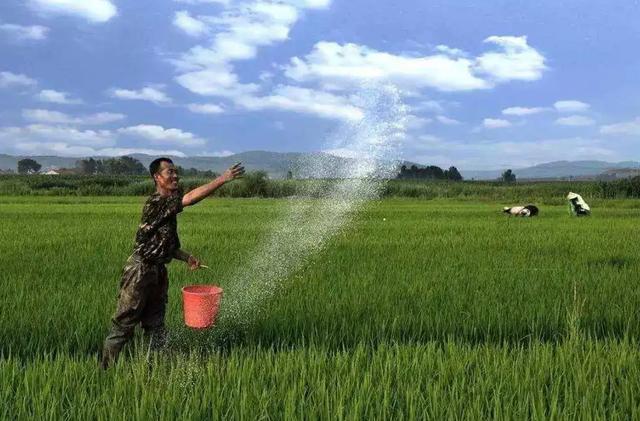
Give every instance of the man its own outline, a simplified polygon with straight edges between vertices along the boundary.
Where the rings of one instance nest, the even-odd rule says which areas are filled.
[[[112,327],[104,343],[101,365],[105,369],[115,361],[122,348],[133,336],[135,327],[139,322],[150,341],[150,346],[156,350],[166,343],[166,331],[164,322],[167,299],[168,283],[167,271],[165,265],[175,258],[185,262],[191,270],[199,269],[201,263],[198,259],[181,249],[177,231],[177,215],[185,207],[194,205],[211,194],[223,185],[243,175],[245,170],[239,163],[226,170],[220,177],[189,192],[183,196],[179,190],[178,184],[179,178],[173,162],[168,158],[158,158],[151,163],[149,169],[155,183],[156,192],[147,199],[143,209],[141,221],[137,231],[134,249],[123,270],[121,278],[116,311],[112,319]]]

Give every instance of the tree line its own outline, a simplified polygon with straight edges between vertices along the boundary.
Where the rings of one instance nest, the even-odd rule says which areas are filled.
[[[137,159],[127,156],[104,159],[103,160],[91,158],[77,160],[73,169],[66,169],[70,172],[83,175],[143,175],[148,174],[148,169]],[[30,158],[18,160],[17,169],[18,174],[37,174],[43,166],[35,160]],[[186,169],[180,166],[176,166],[179,174],[185,176],[191,176],[214,177],[219,174],[209,170],[202,171],[195,168],[190,168]]]
[[[76,161],[76,169],[79,174],[92,175],[100,174],[115,175],[140,175],[144,174],[148,171],[143,164],[137,159],[126,156],[115,158],[110,158],[102,160],[96,160],[92,158],[87,159],[83,159]]]
[[[437,180],[463,181],[463,177],[455,166],[451,166],[447,171],[437,166],[432,166],[420,167],[413,165],[410,167],[403,165],[400,170],[399,175],[395,178],[402,179],[414,179]]]
[[[401,179],[443,180],[462,181],[463,177],[455,166],[451,166],[447,171],[437,166],[431,166],[419,167],[413,164],[410,168],[404,165],[400,168],[400,172],[396,178]],[[512,183],[516,182],[516,174],[510,169],[506,169],[498,180],[507,183]]]
[[[72,172],[84,175],[143,175],[148,173],[147,168],[138,160],[128,156],[109,158],[103,160],[91,158],[77,160],[75,167]],[[409,167],[403,164],[396,178],[401,179],[442,180],[462,181],[463,177],[455,166],[451,166],[447,171],[437,166],[431,166],[419,167],[413,164]],[[39,172],[43,166],[29,157],[18,161],[18,174],[34,174]],[[195,168],[185,168],[177,166],[178,173],[183,176],[216,177],[218,174],[210,170],[199,170]],[[502,173],[501,181],[511,183],[516,181],[516,175],[509,169]],[[288,171],[286,179],[293,179],[292,171]]]
[[[142,175],[148,173],[148,169],[138,160],[134,158],[126,156],[115,158],[111,158],[103,160],[95,160],[92,158],[79,160],[75,163],[79,174],[89,174],[94,175],[98,174],[119,175]],[[214,177],[218,174],[210,170],[199,170],[195,168],[190,168],[186,169],[176,164],[177,173],[183,176],[193,176]]]
[[[74,169],[64,169],[70,172],[87,175],[96,175],[100,174],[111,175],[130,175],[145,174],[147,171],[144,165],[136,159],[126,156],[121,157],[104,159],[104,160],[90,158],[76,161]],[[20,174],[36,174],[42,169],[42,165],[35,160],[30,158],[26,158],[18,161],[17,166],[17,172]]]

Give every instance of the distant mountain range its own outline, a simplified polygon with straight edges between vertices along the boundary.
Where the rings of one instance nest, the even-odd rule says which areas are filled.
[[[175,164],[187,168],[195,168],[199,170],[211,170],[215,172],[221,172],[237,162],[242,162],[248,171],[263,170],[273,176],[279,177],[284,175],[291,169],[294,164],[308,154],[296,153],[281,153],[258,151],[240,153],[224,157],[181,157],[169,156]],[[43,169],[52,168],[74,168],[77,160],[89,158],[86,157],[32,156],[28,156],[41,164]],[[0,154],[0,169],[5,170],[11,169],[16,170],[18,161],[27,157]],[[140,161],[147,167],[156,156],[141,154],[128,155]],[[93,159],[107,159],[111,157],[94,156]]]
[[[186,168],[195,168],[201,170],[211,170],[215,172],[220,172],[237,162],[242,162],[248,171],[262,170],[267,172],[271,177],[277,178],[284,177],[290,169],[295,173],[305,161],[311,157],[321,157],[327,166],[343,166],[354,162],[350,159],[337,157],[322,153],[283,153],[263,151],[250,151],[223,157],[170,157],[176,164]],[[640,170],[640,162],[630,161],[614,163],[602,161],[557,161],[524,168],[512,168],[518,179],[567,179],[571,178],[584,179],[625,177],[638,174]],[[84,158],[51,156],[30,156],[42,165],[43,169],[54,168],[74,168],[76,161]],[[500,177],[504,169],[477,171],[458,169],[466,180],[493,180]],[[16,170],[17,162],[26,157],[0,154],[0,170]],[[142,154],[134,154],[129,155],[139,160],[146,166],[156,157]],[[403,162],[408,166],[415,165],[424,166],[410,162]],[[100,160],[110,157],[93,157]]]
[[[624,177],[630,175],[634,169],[640,169],[640,162],[628,161],[614,163],[602,161],[554,161],[556,162],[545,163],[525,168],[511,168],[518,179],[566,179],[575,178],[582,179],[611,178]],[[470,171],[459,170],[465,179],[488,180],[499,178],[504,170]]]
[[[187,169],[194,168],[201,170],[210,170],[220,173],[240,161],[248,171],[262,170],[267,172],[270,177],[282,178],[290,171],[296,172],[305,161],[315,157],[316,163],[320,158],[326,167],[339,167],[344,168],[348,163],[352,163],[352,160],[323,153],[283,153],[263,151],[249,151],[222,157],[214,157],[210,156],[204,157],[180,157],[167,155],[175,164]],[[77,160],[90,158],[88,157],[32,156],[16,156],[0,154],[0,170],[16,170],[18,161],[24,158],[29,158],[33,159],[42,165],[42,170],[54,168],[75,168]],[[128,156],[138,159],[146,168],[156,156],[141,154],[132,154]],[[112,157],[98,156],[93,156],[94,159],[107,159]],[[332,173],[327,170],[327,174]]]

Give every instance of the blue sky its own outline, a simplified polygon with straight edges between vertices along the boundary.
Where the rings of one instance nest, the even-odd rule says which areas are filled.
[[[194,155],[222,155],[250,150],[291,151],[333,150],[327,141],[340,126],[359,121],[364,113],[357,98],[363,87],[396,86],[405,105],[401,157],[426,164],[455,165],[466,170],[524,166],[561,159],[640,160],[640,4],[639,0],[605,1],[469,1],[249,0],[4,0],[0,5],[0,153],[27,155],[115,155],[137,152]]]

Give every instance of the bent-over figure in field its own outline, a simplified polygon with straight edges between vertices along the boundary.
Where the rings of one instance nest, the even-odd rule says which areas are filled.
[[[524,206],[504,207],[503,212],[511,215],[525,217],[532,217],[538,215],[539,211],[538,207],[534,205],[528,205]]]
[[[568,192],[567,199],[569,202],[570,212],[574,215],[579,217],[584,216],[590,216],[591,210],[589,206],[580,195],[572,192]]]
[[[140,324],[150,341],[150,346],[155,349],[161,348],[166,343],[165,313],[168,296],[168,281],[166,265],[174,258],[185,262],[192,271],[202,266],[198,259],[181,249],[177,231],[177,215],[185,207],[193,205],[210,195],[222,185],[239,177],[244,173],[244,168],[238,163],[210,182],[182,195],[178,185],[179,178],[173,162],[167,158],[158,158],[151,163],[149,169],[157,190],[147,200],[143,208],[141,221],[136,234],[134,251],[128,259],[122,272],[116,310],[113,316],[111,329],[104,342],[101,365],[105,369],[116,360],[124,345],[133,337],[135,326]]]

